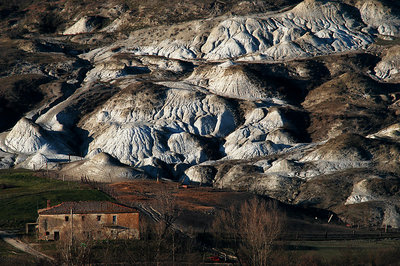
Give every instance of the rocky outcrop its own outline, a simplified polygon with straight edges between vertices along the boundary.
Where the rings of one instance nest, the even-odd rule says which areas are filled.
[[[398,45],[390,48],[382,59],[383,60],[379,62],[374,69],[375,73],[376,76],[380,79],[389,82],[399,82],[400,80],[400,46]]]
[[[24,158],[21,163],[19,163],[14,167],[19,168],[21,168],[35,170],[40,170],[57,169],[58,164],[56,162],[52,162],[47,156],[39,152],[27,157],[26,159]],[[20,157],[16,160],[21,159]]]
[[[166,87],[153,84],[146,83],[129,87],[123,90],[108,101],[95,112],[82,121],[82,128],[89,131],[89,136],[94,139],[89,144],[88,154],[98,150],[109,153],[125,163],[131,165],[143,166],[152,163],[155,158],[160,159],[167,164],[186,163],[199,163],[209,158],[200,147],[199,141],[195,136],[203,136],[224,137],[234,130],[237,124],[234,111],[226,100],[214,95],[207,95],[194,91],[175,89],[170,89]]]
[[[391,139],[394,141],[399,142],[400,140],[400,124],[398,123],[396,123],[373,134],[368,135],[367,137],[372,138],[376,138]]]
[[[14,166],[15,158],[16,157],[15,154],[5,152],[1,151],[0,152],[0,169],[9,169],[13,167]]]
[[[257,54],[251,57],[247,56],[242,60],[257,59],[266,59],[275,60],[345,51],[363,48],[372,42],[372,37],[357,31],[357,19],[347,7],[337,3],[318,1],[306,1],[301,3],[292,10],[285,13],[264,18],[234,18],[224,21],[214,28],[206,42],[202,48],[202,52],[206,54],[205,58],[212,59],[233,58],[245,55]]]
[[[226,141],[224,145],[224,151],[229,159],[247,159],[276,153],[292,146],[286,140],[291,137],[287,134],[282,132],[281,136],[277,138],[275,137],[278,133],[275,132],[282,128],[290,128],[291,126],[290,122],[286,119],[280,110],[275,108],[271,108],[268,110],[265,108],[255,108],[246,115],[246,120],[243,125],[236,129],[236,130],[226,137]],[[271,139],[275,140],[276,142],[271,141]]]
[[[22,118],[13,128],[6,136],[4,140],[4,150],[17,153],[28,154],[33,154],[39,151],[42,151],[46,153],[59,154],[69,154],[71,151],[58,139],[56,139],[38,125],[32,121],[26,118]]]
[[[257,76],[252,70],[247,68],[245,64],[236,64],[229,60],[221,64],[210,67],[211,66],[200,67],[196,69],[187,80],[189,82],[198,86],[204,87],[212,93],[222,96],[231,98],[242,99],[252,101],[260,100],[279,103],[282,103],[282,97],[275,91],[266,86],[260,77]]]
[[[225,19],[221,22],[216,20],[210,33],[208,26],[199,26],[197,21],[175,30],[182,31],[182,39],[177,39],[165,34],[169,30],[163,27],[154,30],[158,36],[152,43],[143,40],[137,41],[144,36],[135,36],[129,41],[118,43],[119,50],[115,53],[128,52],[138,55],[154,55],[177,59],[189,60],[203,58],[207,60],[238,59],[243,61],[266,60],[279,60],[320,55],[364,49],[373,42],[373,37],[369,34],[361,31],[362,24],[357,16],[355,8],[340,3],[315,0],[302,2],[290,11],[273,14],[268,16],[234,17]],[[87,56],[93,60],[98,60],[114,53],[115,45],[111,47],[101,48]],[[197,27],[197,31],[190,30]],[[210,24],[208,20],[205,24]]]
[[[100,27],[104,18],[100,17],[90,16],[86,16],[81,18],[80,18],[77,22],[63,32],[64,35],[73,35],[92,32]]]
[[[143,172],[137,169],[122,164],[116,159],[106,153],[99,153],[88,159],[76,161],[65,166],[61,169],[60,174],[70,179],[79,180],[83,178],[91,181],[102,182],[119,182],[132,180],[136,178],[145,178],[146,176]]]
[[[214,179],[217,172],[217,171],[213,165],[209,163],[202,163],[204,164],[199,164],[192,167],[186,170],[184,175],[183,182],[196,183],[207,185],[213,185]]]
[[[395,11],[396,7],[394,5],[393,7],[385,5],[382,1],[376,0],[367,0],[365,1],[359,1],[357,5],[360,11],[361,17],[365,24],[377,31],[379,34],[393,36],[399,36],[400,32],[399,23],[400,25],[400,15]]]

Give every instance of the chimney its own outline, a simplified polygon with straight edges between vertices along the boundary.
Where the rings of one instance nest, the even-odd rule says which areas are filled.
[[[47,208],[50,208],[51,207],[50,200],[47,200]]]

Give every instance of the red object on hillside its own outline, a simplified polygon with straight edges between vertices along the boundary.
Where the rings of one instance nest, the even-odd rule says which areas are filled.
[[[211,258],[210,256],[210,260],[214,262],[220,262],[221,261],[220,257],[216,256],[212,256]]]

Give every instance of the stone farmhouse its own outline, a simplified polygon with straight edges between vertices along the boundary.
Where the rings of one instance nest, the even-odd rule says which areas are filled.
[[[95,201],[65,202],[51,207],[48,200],[47,208],[38,210],[39,217],[37,222],[38,236],[39,240],[54,240],[89,239],[97,240],[106,239],[139,239],[139,213],[136,209],[119,204],[106,201]]]

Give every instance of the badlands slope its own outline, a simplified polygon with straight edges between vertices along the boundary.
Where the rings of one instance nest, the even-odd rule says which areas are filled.
[[[129,6],[117,1],[97,5],[96,14],[85,7],[77,9],[68,1],[60,1],[58,8],[43,7],[47,15],[40,21],[30,17],[33,6],[27,6],[25,20],[19,20],[17,7],[0,6],[2,12],[16,10],[2,20],[0,94],[0,168],[54,169],[70,179],[88,178],[102,182],[112,182],[147,177],[161,177],[222,188],[243,189],[276,198],[283,202],[332,210],[346,223],[367,225],[400,227],[400,185],[399,142],[400,86],[399,5],[386,0],[350,1],[307,0],[291,5],[286,1],[280,1],[281,5],[264,2],[232,1],[227,4],[179,5],[172,12],[174,21],[153,16],[160,10],[153,6]],[[192,18],[186,16],[182,9],[193,14]]]

